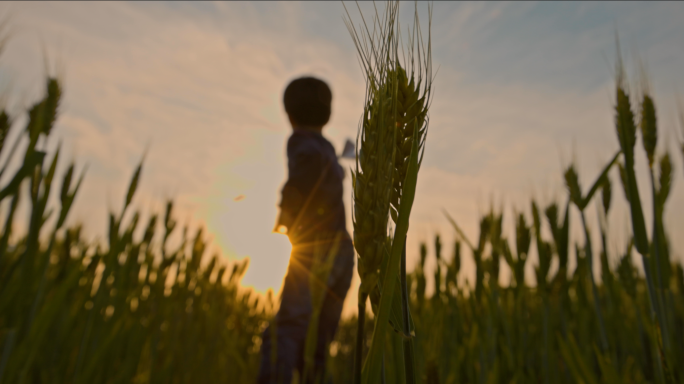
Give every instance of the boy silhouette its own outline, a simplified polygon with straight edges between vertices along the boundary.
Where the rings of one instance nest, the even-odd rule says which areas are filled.
[[[287,142],[288,179],[281,191],[280,213],[275,229],[281,233],[284,228],[293,247],[281,295],[281,304],[273,322],[263,333],[261,349],[261,364],[258,379],[258,384],[291,384],[294,369],[299,371],[300,378],[304,376],[304,347],[312,310],[311,291],[311,279],[317,278],[310,273],[315,249],[322,250],[326,256],[333,245],[332,239],[336,235],[341,236],[329,276],[326,282],[316,282],[318,286],[326,289],[319,320],[313,372],[307,374],[308,381],[318,380],[323,375],[327,349],[334,336],[341,315],[343,302],[351,283],[354,260],[353,244],[347,231],[343,197],[343,183],[344,171],[338,163],[334,148],[322,135],[322,130],[329,120],[331,110],[332,92],[326,83],[313,77],[304,77],[293,80],[284,91],[283,103],[293,131]]]

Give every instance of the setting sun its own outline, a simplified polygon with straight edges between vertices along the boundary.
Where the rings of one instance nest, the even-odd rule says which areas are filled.
[[[284,151],[283,144],[286,132],[282,131],[277,134],[271,134],[266,136],[235,164],[223,164],[214,169],[216,183],[211,188],[212,192],[207,198],[195,200],[199,205],[201,215],[206,216],[206,224],[222,251],[232,260],[249,259],[249,265],[242,281],[243,286],[252,288],[260,294],[264,294],[271,288],[277,296],[280,290],[286,271],[291,250],[291,245],[287,237],[273,230],[278,211],[279,191],[285,178],[282,156]]]
[[[283,279],[285,276],[291,249],[291,245],[287,237],[281,234],[268,232],[270,233],[256,233],[254,237],[259,239],[255,243],[252,252],[246,256],[249,258],[249,267],[242,281],[242,286],[251,287],[260,293],[265,294],[268,289],[272,289],[277,296],[281,288]]]

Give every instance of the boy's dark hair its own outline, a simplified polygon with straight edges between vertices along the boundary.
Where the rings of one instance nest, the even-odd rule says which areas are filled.
[[[304,126],[324,126],[329,120],[331,109],[332,94],[328,85],[322,80],[312,77],[302,77],[291,81],[285,90],[283,100],[286,111],[295,123]]]

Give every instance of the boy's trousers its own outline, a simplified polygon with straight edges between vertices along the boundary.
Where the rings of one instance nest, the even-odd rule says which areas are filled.
[[[293,370],[298,370],[301,378],[304,370],[304,352],[306,337],[312,311],[310,288],[310,270],[313,254],[309,247],[293,246],[293,248],[282,291],[280,308],[272,324],[267,327],[262,336],[260,371],[257,382],[261,384],[288,384],[292,382]],[[317,344],[313,370],[311,379],[323,374],[327,352],[326,348],[333,339],[342,312],[343,302],[351,283],[354,263],[354,253],[352,241],[347,234],[340,243],[338,252],[327,282],[327,291],[322,305],[318,327]],[[273,336],[277,339],[273,343]]]

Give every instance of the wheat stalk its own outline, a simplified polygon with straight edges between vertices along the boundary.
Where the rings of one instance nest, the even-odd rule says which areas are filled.
[[[361,280],[359,292],[359,337],[363,334],[363,317],[366,299],[370,296],[376,319],[373,343],[363,370],[365,382],[378,378],[382,365],[380,351],[387,321],[406,338],[410,338],[410,319],[405,278],[405,241],[409,215],[415,192],[415,185],[427,134],[428,111],[432,82],[430,37],[427,44],[423,42],[416,8],[414,26],[405,50],[401,51],[404,63],[399,60],[400,41],[398,17],[399,2],[388,2],[381,20],[376,8],[372,33],[365,20],[359,34],[349,17],[345,21],[357,49],[366,80],[366,95],[357,143],[356,169],[353,173],[353,202],[354,244],[359,256],[358,269]],[[411,383],[414,379],[412,367],[412,345],[409,340],[405,354],[406,374]],[[360,383],[361,343],[359,339],[356,360],[357,370],[356,381]],[[395,294],[396,279],[401,281],[401,297]],[[390,216],[395,228],[393,236],[387,230]]]

